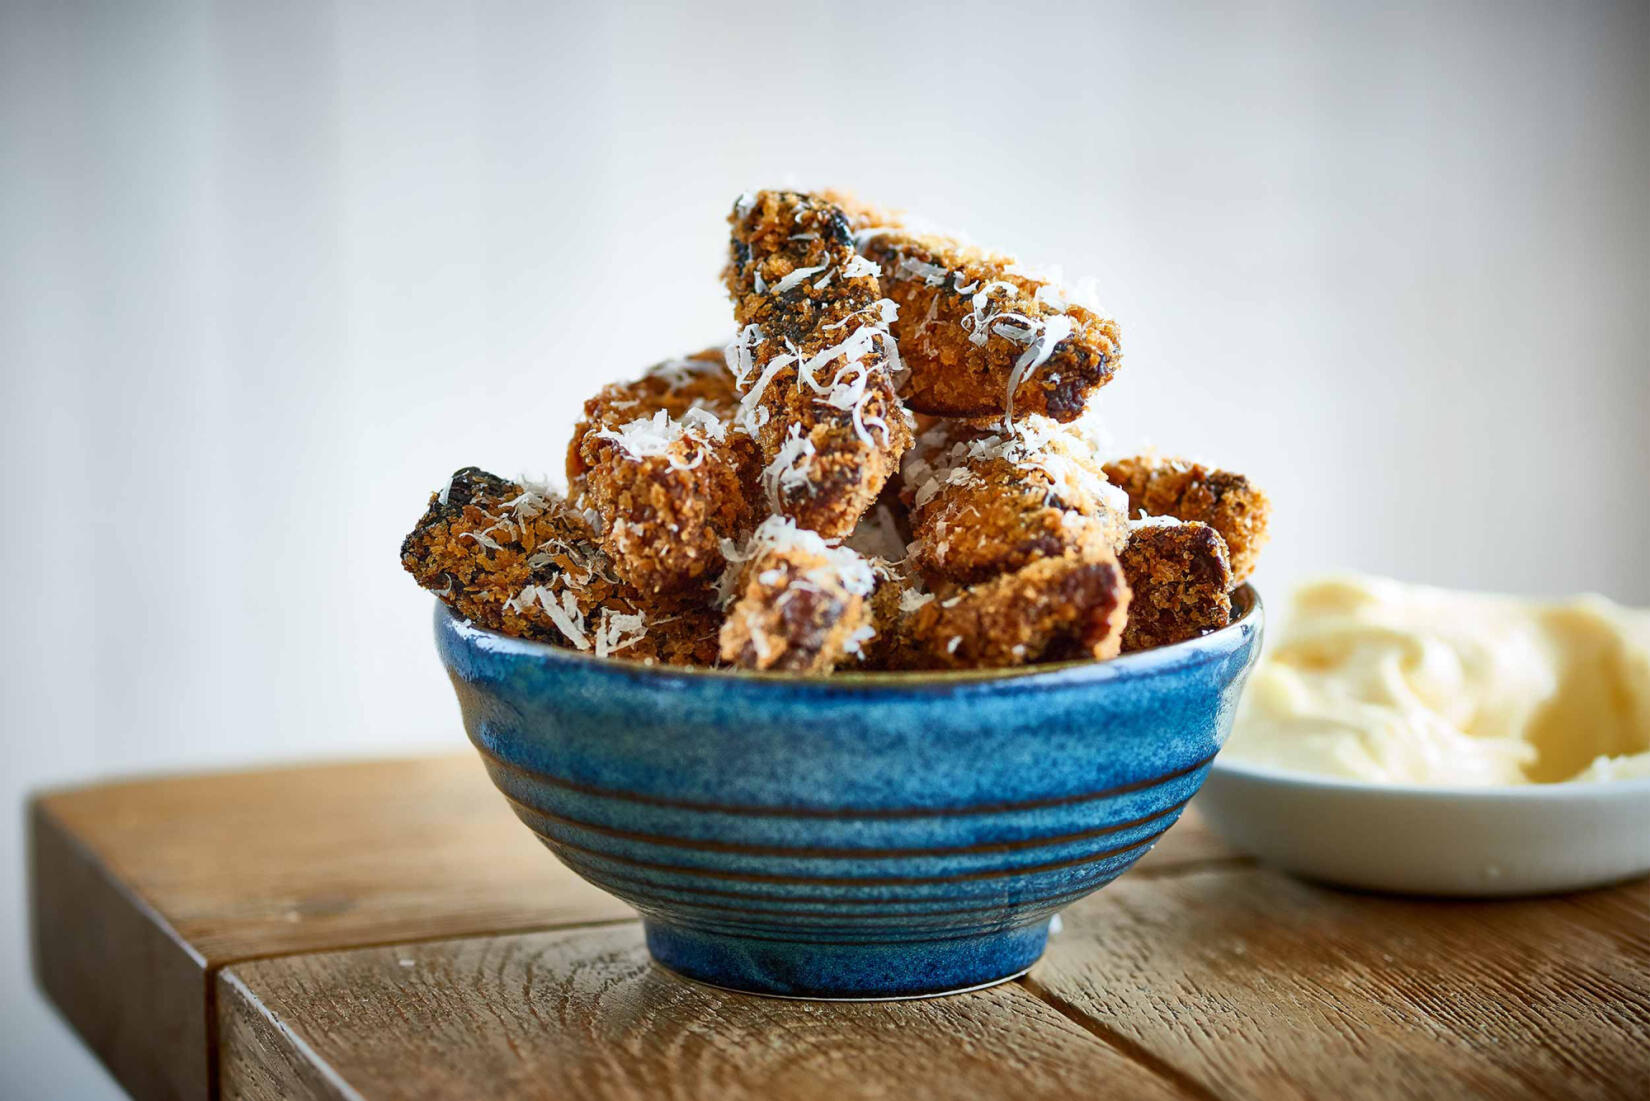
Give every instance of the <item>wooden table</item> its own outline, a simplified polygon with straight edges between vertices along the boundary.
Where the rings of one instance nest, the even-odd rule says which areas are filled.
[[[957,1097],[1190,1098],[1565,1096],[1650,1098],[1650,883],[1544,900],[1477,904],[1364,896],[1301,884],[1226,850],[1191,815],[1126,877],[1068,911],[1046,957],[1027,978],[975,994],[904,1003],[818,1004],[741,996],[691,984],[649,964],[633,911],[568,874],[512,817],[473,757],[334,765],[113,784],[40,796],[30,808],[36,974],[50,998],[131,1093],[140,1098],[753,1098]]]

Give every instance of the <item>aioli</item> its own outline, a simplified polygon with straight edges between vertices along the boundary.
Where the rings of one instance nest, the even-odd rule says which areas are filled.
[[[1224,757],[1235,762],[1376,783],[1476,786],[1650,777],[1650,612],[1624,608],[1598,596],[1542,601],[1414,586],[1376,577],[1345,574],[1309,583],[1296,592],[1289,621],[1252,676]]]

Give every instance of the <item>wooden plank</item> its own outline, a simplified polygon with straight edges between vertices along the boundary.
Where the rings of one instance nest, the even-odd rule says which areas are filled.
[[[267,956],[628,919],[630,909],[572,876],[514,819],[473,754],[441,758],[340,764],[122,782],[42,795],[31,807],[36,968],[44,989],[134,1096],[200,1098],[211,1093],[211,974],[225,964]],[[1233,858],[1190,812],[1139,865],[1144,876]]]
[[[140,1098],[201,1098],[210,1093],[208,987],[201,962],[167,925],[107,873],[101,864],[36,805],[30,811],[31,920],[36,980],[85,1042],[131,1095]]]
[[[223,972],[218,997],[225,1099],[329,1098],[634,1098],[796,1099],[1001,1097],[1158,1098],[1185,1096],[1174,1083],[1139,1065],[1016,985],[931,1001],[825,1004],[747,997],[688,983],[648,963],[638,927],[469,939],[250,962]]]
[[[631,917],[632,910],[570,874],[516,820],[473,754],[457,757],[338,764],[121,783],[42,797],[43,809],[104,862],[111,874],[154,907],[208,962],[424,937],[438,937]]]
[[[420,939],[630,919],[630,908],[572,876],[514,818],[473,755],[425,760],[343,764],[118,783],[40,796],[31,806],[32,886],[36,969],[44,988],[133,1096],[202,1098],[210,1095],[211,974],[224,964],[263,956]]]
[[[1282,1097],[1650,1097],[1650,883],[1558,900],[1475,903],[1382,898],[1318,888],[1260,869],[1226,869],[1121,881],[1067,912],[1063,932],[1028,980],[1028,988],[1107,1033],[1151,1064],[1174,1068],[1218,1096],[1276,1101]]]

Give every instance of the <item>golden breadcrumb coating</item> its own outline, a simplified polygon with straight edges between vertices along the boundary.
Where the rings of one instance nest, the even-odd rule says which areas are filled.
[[[876,583],[870,562],[853,551],[826,543],[819,536],[777,516],[766,521],[753,537],[743,562],[734,567],[733,599],[719,637],[722,660],[742,668],[822,674],[861,655],[872,635],[870,599]]]
[[[741,331],[728,354],[743,401],[738,419],[758,439],[764,466],[761,478],[770,511],[830,538],[847,536],[895,470],[911,438],[910,418],[895,390],[898,350],[887,328],[894,306],[882,299],[876,266],[857,254],[842,211],[816,197],[796,192],[765,191],[741,197],[731,213],[730,258],[723,275]]]
[[[415,579],[461,615],[488,629],[606,656],[673,664],[706,664],[715,662],[718,617],[706,602],[676,606],[649,600],[615,576],[611,561],[596,543],[592,519],[542,487],[523,486],[472,467],[456,471],[445,488],[433,495],[427,511],[402,544],[402,564]]]
[[[1107,481],[1090,444],[1075,432],[1046,418],[1034,416],[1017,421],[1011,429],[985,428],[960,421],[942,421],[919,437],[903,463],[903,478],[911,497],[911,529],[916,540],[912,552],[913,565],[929,579],[971,584],[1026,565],[1035,560],[1091,545],[1116,552],[1127,539],[1126,497]]]
[[[913,591],[910,578],[904,564],[874,557],[869,559],[874,574],[875,586],[867,602],[869,625],[873,634],[862,645],[857,655],[857,668],[864,670],[881,670],[891,668],[902,645],[901,626],[906,613],[906,593]]]
[[[568,479],[603,519],[599,541],[621,578],[648,594],[675,594],[702,587],[724,566],[720,541],[745,537],[756,522],[755,481],[761,464],[755,441],[731,421],[738,401],[720,350],[658,364],[639,380],[607,386],[587,403],[568,450]]]
[[[1261,550],[1267,540],[1270,503],[1266,495],[1243,475],[1206,467],[1188,460],[1141,455],[1105,464],[1106,476],[1129,495],[1129,516],[1166,516],[1210,525],[1223,537],[1229,551],[1233,586],[1240,584],[1253,573]]]
[[[1179,460],[1139,456],[1101,465],[1083,413],[1120,364],[1118,329],[1080,288],[834,192],[771,190],[741,195],[730,215],[729,253],[722,275],[739,328],[729,346],[658,364],[637,380],[607,386],[588,401],[567,450],[568,496],[468,467],[455,473],[402,544],[402,565],[457,613],[489,629],[603,657],[820,675],[837,671],[998,669],[1066,659],[1098,660],[1192,639],[1231,622],[1233,588],[1250,575],[1267,536],[1269,501],[1243,476]]]
[[[1133,595],[1122,640],[1123,652],[1133,652],[1185,641],[1228,625],[1231,614],[1230,590],[1233,586],[1226,545],[1215,529],[1203,523],[1166,520],[1136,524],[1119,558]]]
[[[899,639],[887,660],[890,667],[909,669],[949,669],[1011,667],[1046,661],[1081,658],[1108,659],[1118,654],[1130,604],[1130,591],[1116,557],[1106,548],[1086,548],[1058,556],[1038,559],[1020,569],[967,588],[941,591],[930,599],[906,596],[907,611],[898,628]]]
[[[845,210],[859,250],[880,267],[882,291],[900,307],[892,327],[910,377],[900,391],[908,407],[918,412],[959,417],[1040,414],[1065,423],[1080,415],[1093,392],[1111,380],[1121,360],[1118,326],[1090,301],[1072,301],[1075,292],[1022,266],[1010,257],[985,251],[941,235],[913,232],[899,216],[861,204],[849,197],[828,191],[824,196]]]

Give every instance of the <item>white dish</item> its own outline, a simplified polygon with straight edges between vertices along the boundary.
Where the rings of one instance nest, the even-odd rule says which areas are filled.
[[[1481,788],[1380,785],[1217,762],[1195,802],[1205,819],[1229,844],[1302,877],[1368,890],[1424,895],[1482,897],[1542,894],[1599,886],[1650,874],[1650,779]]]

